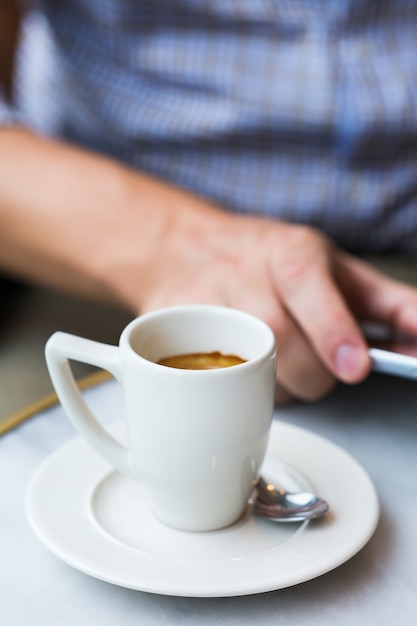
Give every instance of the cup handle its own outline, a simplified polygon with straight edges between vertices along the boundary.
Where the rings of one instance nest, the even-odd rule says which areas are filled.
[[[120,382],[120,367],[119,348],[63,332],[56,332],[46,341],[45,354],[48,369],[54,388],[61,403],[68,416],[76,428],[92,447],[113,466],[124,474],[135,477],[134,467],[131,453],[127,448],[118,442],[103,428],[88,408],[78,388],[69,363],[70,359],[96,366],[108,371]]]

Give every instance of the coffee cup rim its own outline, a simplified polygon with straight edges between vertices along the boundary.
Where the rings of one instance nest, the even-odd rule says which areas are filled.
[[[251,314],[236,308],[209,304],[190,304],[166,307],[145,313],[132,320],[123,331],[120,338],[120,344],[134,359],[145,362],[148,366],[167,371],[171,375],[205,376],[232,375],[236,373],[254,369],[262,363],[275,357],[275,338],[272,330],[264,321]],[[244,362],[231,367],[210,369],[192,370],[167,367],[147,358],[136,351],[132,345],[132,335],[137,328],[145,324],[166,316],[174,316],[186,313],[211,314],[219,314],[244,319],[257,326],[264,334],[265,348],[259,352],[256,356],[247,358]]]

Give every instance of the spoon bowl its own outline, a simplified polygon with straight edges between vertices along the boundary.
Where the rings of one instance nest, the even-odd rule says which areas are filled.
[[[261,477],[258,480],[252,500],[254,513],[267,518],[272,521],[279,522],[298,522],[306,520],[315,519],[324,515],[328,512],[329,508],[328,503],[314,494],[309,492],[302,492],[292,493],[268,483]]]

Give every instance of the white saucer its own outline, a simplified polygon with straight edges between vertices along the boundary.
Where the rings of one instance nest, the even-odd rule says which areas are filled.
[[[34,532],[49,550],[69,565],[96,578],[127,588],[175,596],[213,597],[246,595],[288,587],[316,577],[342,564],[362,548],[374,532],[379,516],[379,504],[373,484],[363,468],[345,451],[321,437],[294,426],[274,421],[266,461],[263,472],[288,489],[307,488],[309,484],[303,476],[308,476],[312,489],[329,502],[331,511],[325,518],[306,524],[276,524],[250,514],[250,507],[238,523],[224,530],[207,533],[189,533],[172,529],[162,524],[149,512],[141,486],[115,472],[80,437],[59,449],[43,463],[30,482],[26,496],[26,512]],[[117,423],[108,430],[123,440],[123,426]]]

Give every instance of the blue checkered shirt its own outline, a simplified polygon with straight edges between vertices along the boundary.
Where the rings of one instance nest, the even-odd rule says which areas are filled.
[[[28,20],[19,58],[13,111],[0,104],[0,118],[6,123],[17,120],[43,132],[49,133],[114,157],[137,168],[205,196],[230,210],[314,225],[350,250],[399,251],[417,255],[417,0],[46,0],[37,2],[48,23],[47,29],[35,16]]]

